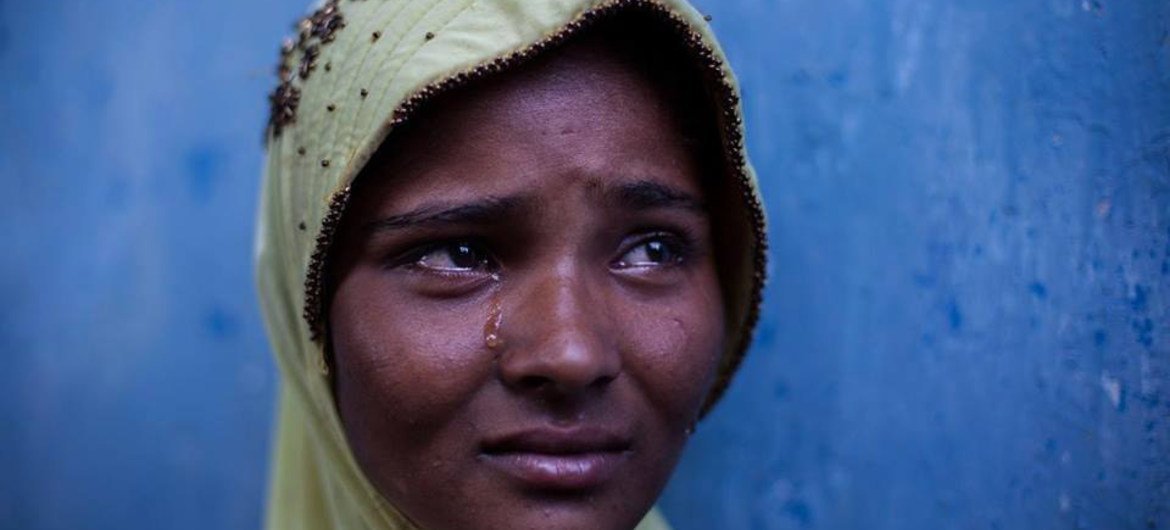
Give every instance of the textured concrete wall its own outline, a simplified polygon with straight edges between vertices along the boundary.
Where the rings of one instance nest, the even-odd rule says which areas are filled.
[[[1165,0],[705,0],[744,85],[750,147],[761,175],[772,224],[773,271],[758,342],[728,398],[699,430],[662,504],[679,529],[1170,528],[1170,14]],[[0,528],[254,528],[259,524],[275,383],[250,281],[250,240],[261,154],[259,139],[278,41],[304,6],[302,0],[0,0],[0,212],[7,250],[0,262],[0,474]]]

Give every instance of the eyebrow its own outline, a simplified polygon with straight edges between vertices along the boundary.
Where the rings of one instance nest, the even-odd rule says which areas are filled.
[[[490,223],[518,215],[521,211],[533,208],[537,199],[530,195],[521,194],[503,197],[490,197],[471,202],[455,204],[447,203],[428,204],[408,212],[375,220],[365,224],[362,229],[369,233],[449,225],[462,225]],[[705,214],[706,208],[703,202],[689,193],[670,186],[647,180],[640,180],[626,183],[601,185],[603,198],[631,210],[642,210],[668,208],[689,210]]]
[[[706,213],[706,205],[699,199],[691,194],[673,187],[649,180],[639,180],[637,181],[605,186],[604,196],[626,208],[635,210],[667,208],[679,208],[694,211],[700,213]]]
[[[365,224],[362,228],[367,232],[377,232],[447,225],[476,224],[491,222],[515,215],[519,211],[531,206],[532,198],[523,195],[504,197],[491,197],[467,203],[454,204],[446,203],[425,205],[412,211],[375,220]]]

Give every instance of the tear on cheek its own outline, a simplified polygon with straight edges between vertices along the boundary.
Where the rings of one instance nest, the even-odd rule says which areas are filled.
[[[494,283],[487,313],[487,318],[483,328],[484,343],[488,350],[492,351],[494,356],[498,355],[504,345],[502,333],[503,313],[501,297],[500,274],[493,274],[491,277]]]

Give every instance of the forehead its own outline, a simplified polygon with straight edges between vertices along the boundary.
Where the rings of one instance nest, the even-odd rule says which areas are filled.
[[[679,117],[681,112],[661,82],[618,49],[597,39],[583,39],[525,68],[501,75],[441,97],[388,140],[382,151],[359,180],[356,201],[381,209],[392,207],[407,208],[438,195],[457,201],[487,194],[503,195],[545,187],[596,186],[599,181],[628,179],[653,180],[699,195],[695,152]]]

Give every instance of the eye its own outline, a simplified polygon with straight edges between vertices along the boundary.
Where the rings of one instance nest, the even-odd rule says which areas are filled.
[[[459,240],[438,243],[425,248],[415,255],[410,265],[421,269],[444,273],[455,272],[460,273],[465,272],[486,271],[494,267],[488,253],[482,246],[470,241]]]
[[[686,260],[686,250],[684,245],[674,237],[667,234],[655,234],[638,241],[615,262],[615,268],[639,268],[677,265]]]

